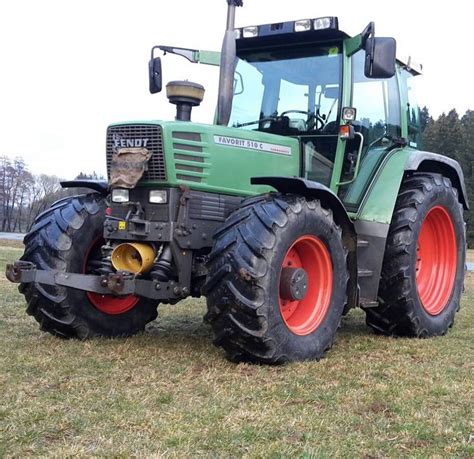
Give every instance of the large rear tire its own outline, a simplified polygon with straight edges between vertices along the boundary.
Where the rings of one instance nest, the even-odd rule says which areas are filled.
[[[19,289],[25,296],[28,305],[27,312],[39,322],[42,330],[61,337],[85,339],[97,336],[115,337],[132,335],[144,329],[145,325],[157,317],[157,304],[151,301],[131,296],[123,298],[93,294],[70,288],[31,283],[19,285]],[[101,195],[95,193],[63,199],[37,217],[30,232],[24,238],[25,250],[22,260],[33,262],[38,269],[78,273],[89,273],[94,271],[91,265],[94,259],[99,258],[105,212],[105,200]]]
[[[227,220],[215,237],[215,244],[210,257],[208,277],[204,289],[207,299],[208,311],[204,319],[211,324],[215,336],[214,343],[224,349],[228,358],[233,361],[246,361],[264,363],[280,363],[299,360],[318,359],[332,346],[347,298],[348,271],[346,264],[347,252],[343,246],[341,229],[335,224],[331,211],[322,207],[318,200],[307,200],[303,197],[288,195],[269,194],[246,200]]]
[[[369,327],[382,334],[416,337],[427,337],[445,334],[454,321],[455,314],[459,309],[465,271],[465,260],[466,238],[462,207],[458,199],[457,191],[452,185],[449,179],[436,174],[418,173],[406,179],[402,185],[393,216],[388,236],[379,291],[380,306],[366,310],[366,321]]]

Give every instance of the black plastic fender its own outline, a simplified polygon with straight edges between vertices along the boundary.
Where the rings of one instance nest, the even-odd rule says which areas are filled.
[[[348,307],[352,308],[358,306],[358,291],[357,245],[357,235],[353,223],[350,219],[343,204],[339,198],[331,189],[320,183],[296,177],[273,177],[251,177],[251,184],[256,185],[268,185],[285,194],[295,194],[311,198],[315,198],[320,200],[322,205],[333,212],[335,222],[342,228],[344,244],[348,251],[348,266],[350,278],[348,288]]]
[[[463,172],[459,163],[455,160],[439,154],[422,151],[414,151],[408,159],[405,165],[405,171],[438,173],[450,179],[453,185],[458,191],[459,195],[459,199],[465,210],[469,209],[468,197],[465,184]]]
[[[96,180],[71,180],[69,181],[61,181],[60,184],[62,188],[82,188],[91,189],[105,196],[108,194],[108,184],[106,181]]]

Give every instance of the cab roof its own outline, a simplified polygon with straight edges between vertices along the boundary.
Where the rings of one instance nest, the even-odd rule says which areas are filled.
[[[325,18],[309,19],[245,27],[237,29],[237,51],[244,51],[268,47],[283,46],[294,44],[307,44],[317,42],[327,42],[340,41],[351,37],[338,28],[338,21],[337,17],[323,17]]]
[[[339,42],[352,37],[339,29],[337,17],[321,17],[323,18],[307,19],[277,23],[243,27],[236,30],[237,36],[236,45],[238,53],[269,48],[287,46],[295,44],[302,45],[316,43],[314,42],[324,43]],[[406,58],[397,58],[398,64],[415,76],[422,74],[422,65],[414,63],[410,57]]]

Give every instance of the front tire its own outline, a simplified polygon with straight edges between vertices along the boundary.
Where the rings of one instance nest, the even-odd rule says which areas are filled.
[[[379,291],[380,306],[366,310],[366,321],[369,327],[382,334],[415,337],[429,337],[445,334],[454,321],[455,314],[459,309],[465,271],[465,259],[466,239],[462,205],[459,203],[457,191],[452,185],[449,179],[437,174],[418,173],[406,179],[402,185],[393,216],[388,236]]]
[[[233,361],[244,361],[264,363],[279,363],[302,360],[319,359],[332,345],[347,298],[348,271],[346,264],[347,252],[343,246],[341,229],[335,224],[331,211],[322,207],[318,200],[307,200],[301,196],[270,194],[246,200],[227,220],[223,227],[215,236],[215,244],[210,257],[208,277],[204,289],[207,299],[208,311],[204,319],[211,324],[215,336],[214,343],[224,349],[228,358]]]
[[[19,289],[24,295],[28,304],[27,313],[33,316],[39,323],[42,330],[61,337],[85,339],[97,336],[115,337],[132,335],[143,330],[146,324],[157,317],[157,304],[151,301],[131,296],[123,298],[96,294],[70,288],[30,283],[20,284]],[[91,273],[90,262],[99,256],[102,237],[105,212],[105,200],[101,195],[94,193],[62,199],[36,218],[30,231],[24,238],[25,252],[21,259],[35,264],[38,269],[78,273]]]

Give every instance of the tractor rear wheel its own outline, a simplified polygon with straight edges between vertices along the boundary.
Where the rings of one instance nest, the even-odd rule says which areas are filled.
[[[427,337],[445,334],[454,321],[455,313],[459,310],[465,270],[465,253],[466,241],[463,209],[458,199],[457,191],[452,185],[449,179],[436,174],[418,173],[406,179],[403,184],[397,201],[388,236],[379,291],[380,306],[366,310],[366,323],[377,332],[390,335],[418,337]]]
[[[246,200],[228,219],[215,237],[215,244],[210,257],[209,272],[204,289],[207,299],[208,311],[204,319],[211,324],[215,338],[214,343],[224,349],[229,360],[265,363],[280,363],[299,360],[319,359],[332,345],[347,298],[348,271],[346,264],[347,252],[343,246],[341,229],[334,222],[332,212],[322,207],[319,201],[291,195],[269,194]]]
[[[27,312],[39,322],[42,330],[64,338],[76,338],[83,339],[99,336],[111,337],[132,335],[144,329],[145,325],[157,317],[157,304],[151,301],[132,296],[122,297],[96,294],[70,288],[32,283],[19,285],[19,289],[25,296],[28,305]],[[105,200],[100,194],[93,193],[63,199],[54,204],[37,218],[24,240],[25,250],[22,260],[33,262],[38,269],[80,273],[95,273],[100,262],[100,249],[103,244],[102,236],[105,211]]]

